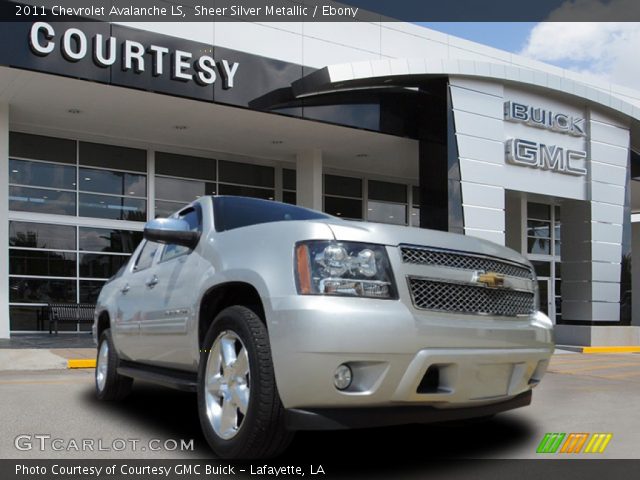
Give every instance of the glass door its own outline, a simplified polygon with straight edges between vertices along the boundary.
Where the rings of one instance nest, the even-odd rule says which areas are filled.
[[[540,296],[540,309],[556,323],[561,317],[561,225],[560,206],[533,202],[526,202],[526,216],[523,228],[525,232],[523,250],[533,265],[538,277]]]

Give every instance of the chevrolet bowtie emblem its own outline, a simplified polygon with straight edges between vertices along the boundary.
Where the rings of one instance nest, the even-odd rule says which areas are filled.
[[[504,285],[504,276],[495,272],[488,272],[484,273],[479,273],[477,277],[477,282],[482,283],[489,287],[500,287]]]

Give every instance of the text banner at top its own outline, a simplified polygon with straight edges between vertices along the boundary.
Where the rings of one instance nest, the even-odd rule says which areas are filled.
[[[81,17],[110,22],[224,22],[243,21],[268,22],[315,22],[386,21],[427,22],[466,21],[472,22],[563,21],[599,22],[640,21],[640,3],[636,0],[507,0],[346,0],[339,2],[328,0],[0,0],[0,21],[32,21],[40,19],[50,22],[74,21]]]

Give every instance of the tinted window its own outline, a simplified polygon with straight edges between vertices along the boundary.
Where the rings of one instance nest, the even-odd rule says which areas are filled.
[[[257,224],[282,221],[299,220],[330,219],[329,216],[318,212],[300,207],[269,201],[243,197],[215,197],[214,202],[214,216],[216,231],[224,231]]]
[[[362,182],[360,178],[347,177],[332,175],[324,175],[324,193],[330,195],[335,195],[349,197],[362,197]]]
[[[219,195],[228,195],[249,197],[260,198],[267,200],[273,200],[275,196],[275,191],[271,189],[258,188],[243,186],[219,184]]]
[[[9,273],[13,275],[49,276],[72,277],[76,277],[76,254],[68,252],[59,252],[43,250],[33,250],[9,249]]]
[[[146,176],[122,172],[84,168],[80,168],[79,173],[80,190],[117,195],[146,197]]]
[[[101,144],[84,142],[80,142],[79,151],[79,159],[81,165],[94,166],[115,169],[146,172],[146,151],[144,150]]]
[[[15,132],[10,132],[9,151],[11,156],[44,160],[74,164],[76,163],[76,141]]]
[[[104,229],[89,227],[79,227],[79,249],[84,251],[105,252],[132,253],[142,240],[142,232],[119,230]]]
[[[52,249],[67,250],[75,250],[76,246],[75,237],[75,227],[69,226],[46,224],[26,222],[11,221],[9,225],[9,242],[10,246],[20,247]]]
[[[362,201],[354,199],[332,197],[326,196],[324,200],[324,210],[329,214],[344,218],[357,219],[362,219]]]
[[[407,203],[407,189],[406,185],[395,183],[370,180],[369,183],[369,190],[368,195],[370,199],[384,201],[402,203]]]
[[[81,216],[121,220],[140,221],[146,221],[146,201],[142,199],[102,195],[86,194],[79,194],[79,215]]]
[[[76,215],[76,196],[74,192],[13,186],[9,186],[9,209],[11,210],[54,214],[63,215]]]
[[[274,168],[265,166],[225,161],[219,161],[219,181],[239,184],[260,186],[267,187],[274,187],[275,180],[274,175]]]
[[[151,266],[156,252],[160,244],[153,242],[146,242],[141,251],[136,261],[135,270],[142,270],[147,268]]]
[[[207,180],[216,180],[216,161],[210,159],[159,152],[155,153],[155,173],[159,174]]]
[[[283,189],[288,190],[296,190],[296,170],[288,169],[282,169],[283,183]]]
[[[195,180],[189,180],[156,176],[155,180],[156,196],[157,199],[176,201],[186,204],[191,202],[204,195],[212,195],[216,194],[216,184],[211,182],[207,182]]]
[[[9,183],[16,184],[75,190],[76,180],[76,176],[75,167],[48,163],[11,159],[9,161]]]

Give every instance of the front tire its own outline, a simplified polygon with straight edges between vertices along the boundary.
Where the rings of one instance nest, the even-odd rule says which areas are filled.
[[[284,427],[284,411],[276,386],[267,329],[261,319],[251,310],[243,306],[231,306],[220,312],[211,325],[203,343],[198,374],[198,409],[203,432],[212,449],[219,457],[229,459],[257,459],[275,457],[286,448],[294,435]]]
[[[130,393],[133,382],[132,378],[123,376],[117,373],[117,368],[119,361],[111,336],[110,329],[106,329],[100,336],[97,353],[95,376],[95,386],[98,399],[108,401],[124,399]]]

